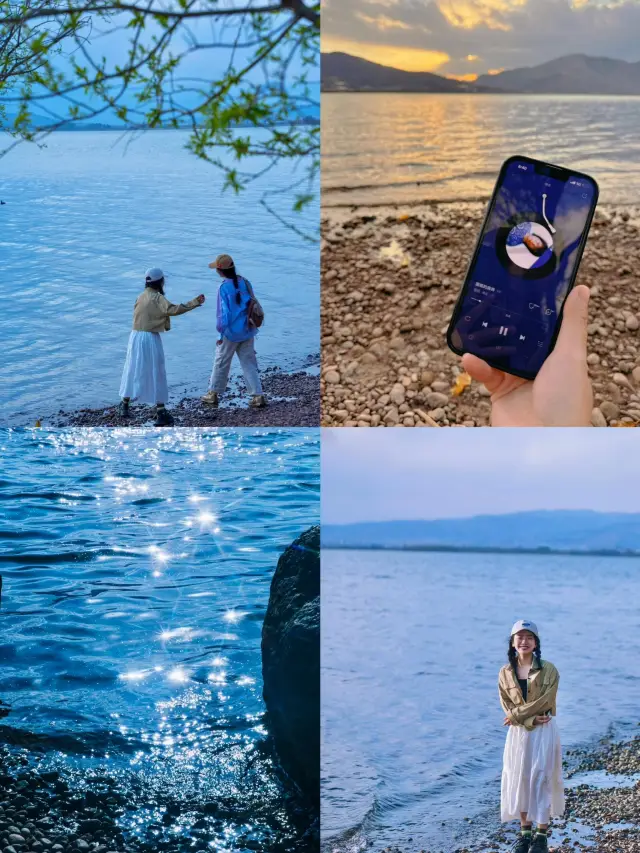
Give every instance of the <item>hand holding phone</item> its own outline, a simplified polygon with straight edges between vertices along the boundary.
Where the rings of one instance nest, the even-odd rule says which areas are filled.
[[[564,317],[555,348],[543,364],[534,381],[525,380],[498,369],[471,353],[463,355],[462,364],[471,377],[484,385],[491,394],[492,408],[491,421],[493,426],[590,426],[593,407],[593,393],[587,365],[587,336],[589,289],[579,285],[571,291],[564,307]]]
[[[467,274],[448,329],[447,340],[451,349],[459,355],[471,353],[505,374],[533,381],[554,348],[560,331],[565,302],[574,285],[579,263],[597,202],[598,190],[596,182],[589,176],[518,155],[503,164]]]

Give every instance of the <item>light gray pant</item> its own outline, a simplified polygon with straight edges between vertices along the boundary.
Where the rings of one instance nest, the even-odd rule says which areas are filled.
[[[226,390],[232,361],[234,354],[238,356],[246,384],[250,393],[254,395],[262,395],[262,386],[259,374],[255,349],[253,338],[239,342],[233,342],[223,338],[222,344],[216,346],[213,368],[209,383],[209,389],[220,394]]]

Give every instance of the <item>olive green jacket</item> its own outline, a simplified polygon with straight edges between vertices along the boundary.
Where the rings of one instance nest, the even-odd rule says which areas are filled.
[[[551,712],[551,716],[556,716],[556,700],[559,681],[559,674],[554,665],[547,661],[542,661],[541,667],[535,658],[528,677],[527,701],[525,702],[517,677],[511,664],[507,664],[500,670],[499,679],[499,692],[501,705],[506,715],[514,726],[522,726],[529,730],[534,729],[535,717]]]
[[[137,299],[134,307],[133,324],[133,331],[162,332],[170,330],[170,317],[185,313],[201,305],[197,298],[183,304],[173,304],[168,301],[165,296],[152,288],[146,287]]]

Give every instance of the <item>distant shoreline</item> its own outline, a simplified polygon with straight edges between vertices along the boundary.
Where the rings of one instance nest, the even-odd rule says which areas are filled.
[[[111,125],[95,124],[81,125],[70,122],[60,126],[54,125],[37,125],[30,128],[30,132],[94,132],[98,131],[103,132],[108,131],[122,133],[130,132],[139,133],[144,133],[156,131],[188,131],[192,129],[190,125],[175,127],[157,127],[153,128],[143,127],[136,128],[124,126],[120,127]],[[293,126],[298,127],[313,127],[320,126],[320,119],[315,117],[308,118],[289,123],[283,123],[272,125],[263,125],[257,126],[249,124],[236,125],[232,130],[263,129],[270,129]],[[10,127],[0,126],[0,131],[9,132]]]
[[[558,98],[570,97],[575,98],[611,98],[640,99],[640,94],[633,94],[598,92],[581,93],[569,92],[527,92],[491,90],[481,91],[472,90],[432,91],[426,90],[420,91],[404,89],[336,89],[328,88],[321,90],[321,94],[386,94],[390,95],[405,94],[411,95],[462,96],[470,95],[477,96],[527,97]]]
[[[640,550],[596,549],[589,550],[569,549],[560,549],[543,546],[535,548],[502,548],[495,546],[415,545],[378,545],[372,544],[364,545],[328,544],[322,543],[322,550],[413,552],[450,553],[510,554],[516,555],[559,556],[573,556],[628,557],[640,558]]]

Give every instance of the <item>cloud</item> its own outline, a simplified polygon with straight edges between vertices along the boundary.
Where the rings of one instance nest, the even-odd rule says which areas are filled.
[[[636,451],[637,441],[634,430],[414,430],[384,429],[366,430],[340,428],[323,431],[322,478],[323,523],[341,523],[364,520],[459,517],[484,513],[503,513],[533,509],[593,509],[603,511],[640,512],[640,492],[635,486],[640,476],[640,456]]]
[[[466,29],[474,29],[480,26],[484,26],[493,29],[508,31],[512,29],[512,25],[507,19],[508,14],[526,5],[529,0],[438,0],[437,5],[447,21],[455,27],[460,27]]]
[[[640,60],[640,48],[637,38],[640,27],[640,0],[501,0],[351,0],[324,0],[323,44],[335,44],[337,40],[352,47],[347,52],[364,55],[357,45],[366,44],[367,58],[373,58],[373,44],[382,47],[375,61],[413,70],[418,53],[408,53],[403,61],[403,51],[421,51],[424,56],[447,55],[449,60],[437,66],[432,62],[422,69],[458,76],[469,73],[469,62],[474,61],[474,70],[481,74],[493,69],[536,65],[569,53],[579,53],[636,61]],[[375,22],[381,19],[397,22],[405,26],[379,27]]]
[[[369,42],[350,41],[323,35],[322,40],[322,52],[344,52],[376,63],[409,71],[424,72],[436,72],[450,60],[450,56],[442,51],[434,50],[425,50],[417,48],[405,48]]]
[[[406,30],[410,29],[408,24],[400,20],[393,19],[385,15],[380,15],[373,17],[361,12],[357,13],[357,15],[362,21],[374,27],[383,32],[393,29],[402,29]]]

